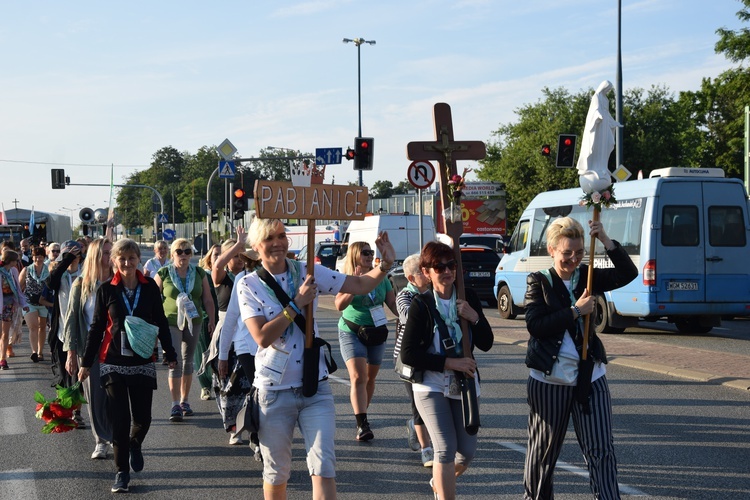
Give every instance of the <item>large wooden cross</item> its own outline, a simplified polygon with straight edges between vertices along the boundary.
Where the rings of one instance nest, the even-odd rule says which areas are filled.
[[[463,230],[462,216],[453,216],[456,211],[460,214],[460,195],[454,195],[452,201],[449,196],[455,191],[448,181],[457,173],[456,160],[478,160],[486,157],[486,145],[481,141],[454,141],[450,106],[445,103],[435,103],[434,108],[435,142],[410,142],[407,146],[407,157],[411,160],[437,160],[439,164],[440,197],[443,213],[443,231],[451,239],[456,265],[456,277],[455,282],[457,298],[465,300],[464,278],[460,247],[460,236]],[[464,426],[469,435],[476,435],[480,424],[479,419],[478,399],[474,381],[466,379],[461,372],[456,372],[456,378],[461,387]],[[462,334],[462,356],[471,357],[471,342],[467,320],[461,318],[460,323]]]

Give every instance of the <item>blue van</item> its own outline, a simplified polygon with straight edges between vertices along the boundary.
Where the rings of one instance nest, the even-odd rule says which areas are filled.
[[[641,321],[655,321],[664,317],[684,333],[706,333],[719,324],[722,316],[750,316],[750,227],[748,198],[741,180],[724,178],[723,170],[715,168],[667,168],[653,171],[648,179],[615,183],[616,204],[601,212],[601,219],[609,236],[621,243],[639,270],[639,277],[625,287],[597,296],[595,323],[597,332],[619,333]],[[541,193],[536,196],[524,211],[496,270],[494,291],[501,317],[511,319],[522,313],[527,274],[552,266],[552,260],[548,254],[545,234],[550,221],[560,216],[571,216],[586,226],[592,215],[591,210],[579,204],[583,192],[578,188]],[[593,259],[595,267],[612,266],[599,241]]]

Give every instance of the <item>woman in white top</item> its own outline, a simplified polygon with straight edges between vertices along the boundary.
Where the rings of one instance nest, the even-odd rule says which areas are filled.
[[[319,265],[315,265],[314,276],[308,276],[305,263],[287,258],[288,242],[284,225],[280,220],[255,218],[249,230],[249,243],[260,255],[262,268],[271,276],[291,300],[286,307],[259,275],[260,269],[237,282],[242,319],[258,345],[254,386],[258,388],[260,445],[264,461],[264,494],[266,499],[285,499],[292,461],[292,440],[295,425],[299,426],[305,441],[308,468],[312,481],[312,498],[336,498],[334,437],[335,433],[335,407],[324,353],[319,357],[317,393],[307,398],[302,394],[303,385],[305,333],[294,323],[294,319],[310,302],[315,312],[318,293],[335,295],[340,292],[360,295],[368,293],[385,277],[395,257],[395,252],[385,232],[375,240],[382,257],[381,265],[361,276],[348,276]],[[317,326],[313,320],[313,330],[317,337]]]

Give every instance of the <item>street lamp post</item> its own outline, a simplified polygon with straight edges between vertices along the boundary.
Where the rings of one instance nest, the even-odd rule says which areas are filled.
[[[363,43],[373,45],[377,44],[375,40],[366,40],[360,37],[355,39],[344,38],[342,43],[354,43],[357,48],[357,65],[358,87],[358,137],[362,137],[362,122],[361,118],[362,114],[361,109],[361,52],[360,48]],[[358,170],[358,176],[359,186],[363,186],[363,177],[362,170]]]

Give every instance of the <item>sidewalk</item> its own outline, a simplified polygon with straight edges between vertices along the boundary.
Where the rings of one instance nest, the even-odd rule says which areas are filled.
[[[623,366],[701,382],[708,382],[746,391],[750,391],[750,356],[702,350],[630,339],[613,334],[602,336],[610,364]],[[493,329],[496,342],[525,348],[528,337],[522,322],[512,327],[502,320],[490,317],[488,319]],[[319,307],[335,310],[332,296],[320,296]]]

